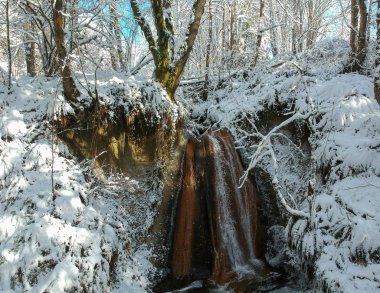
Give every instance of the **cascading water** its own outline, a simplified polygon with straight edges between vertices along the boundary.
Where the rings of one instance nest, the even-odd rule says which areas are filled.
[[[249,177],[239,189],[240,180],[244,170],[230,134],[225,130],[213,130],[207,132],[199,139],[192,139],[187,143],[183,175],[182,188],[179,197],[173,246],[172,263],[172,275],[176,278],[206,278],[219,285],[223,285],[239,278],[248,271],[253,275],[257,272],[265,270],[265,264],[260,260],[263,256],[264,243],[258,217],[259,198],[255,185]]]

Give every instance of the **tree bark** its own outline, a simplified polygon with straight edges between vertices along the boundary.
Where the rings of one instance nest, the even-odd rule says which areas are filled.
[[[255,52],[252,64],[250,65],[253,67],[254,67],[258,64],[257,63],[259,56],[262,40],[263,31],[262,30],[262,24],[264,17],[264,0],[260,0],[259,19],[259,26],[256,43],[255,46]]]
[[[372,14],[373,12],[372,10],[373,0],[369,0],[368,9],[368,14],[367,12],[368,18],[367,23],[366,40],[367,46],[370,42],[371,30]]]
[[[276,30],[276,28],[274,28],[270,30],[270,40],[273,57],[275,57],[277,54],[278,56],[278,38]],[[271,24],[273,27],[274,23],[274,16],[275,14],[272,1],[273,0],[269,1],[269,11]]]
[[[177,52],[178,58],[175,59],[173,42],[174,30],[172,23],[170,10],[171,4],[171,0],[151,0],[154,22],[157,34],[157,41],[153,36],[153,34],[147,22],[140,12],[137,0],[131,0],[131,5],[134,16],[138,23],[144,35],[147,42],[155,64],[155,79],[160,82],[167,92],[172,101],[175,100],[174,96],[179,84],[183,71],[193,47],[198,31],[200,25],[200,21],[204,11],[206,0],[195,0],[193,7],[193,17],[188,27],[184,44],[179,48],[179,52]]]
[[[28,22],[24,24],[25,38],[24,36],[25,42],[25,54],[26,62],[27,74],[32,77],[36,76],[37,75],[36,56],[36,44],[33,37],[32,36],[32,23]]]
[[[209,83],[210,65],[211,43],[212,45],[212,30],[213,26],[212,11],[212,0],[209,0],[209,8],[208,15],[209,19],[208,36],[208,41],[206,51],[206,59],[205,63],[206,69],[204,88],[203,95],[203,100],[207,100],[208,94]]]
[[[298,33],[297,37],[298,47],[298,53],[302,52],[303,50],[303,33],[304,13],[304,9],[301,1],[298,1],[299,17]]]
[[[193,47],[199,28],[201,19],[204,12],[204,8],[207,0],[196,0],[193,6],[193,12],[194,14],[191,22],[188,27],[184,44],[181,47],[179,52],[180,56],[176,62],[175,60],[174,66],[174,70],[172,71],[173,77],[170,82],[168,86],[169,91],[169,95],[173,100],[175,92],[179,85],[182,74]]]
[[[325,11],[325,7],[322,6],[321,2],[317,0],[312,0],[314,1],[309,1],[307,4],[307,21],[308,19],[307,27],[306,46],[307,48],[311,48],[315,43],[318,36],[318,33],[321,25],[322,17]]]
[[[6,26],[7,44],[8,62],[8,90],[12,89],[11,88],[12,78],[12,56],[10,38],[10,23],[9,10],[10,12],[9,4],[9,0],[7,0],[6,3]]]
[[[223,54],[226,47],[226,4],[224,0],[222,6],[223,4],[222,21],[222,37],[221,41],[222,49],[222,54]]]
[[[111,65],[113,70],[117,71],[116,55],[116,51],[115,48],[114,43],[111,43],[110,49],[110,53]],[[109,24],[109,30],[111,35],[113,36],[114,34],[114,27],[112,21],[110,21]]]
[[[376,54],[375,66],[374,83],[374,90],[375,98],[379,105],[380,105],[380,9],[378,8],[376,16],[377,32]]]
[[[357,64],[356,71],[359,71],[364,68],[364,64],[366,56],[367,46],[367,40],[366,36],[367,30],[367,26],[368,14],[366,5],[365,0],[358,0],[359,12],[360,16],[359,31],[358,37],[357,56]]]
[[[72,77],[70,61],[68,57],[64,41],[65,38],[64,33],[64,19],[63,15],[64,7],[64,0],[52,0],[53,6],[53,20],[55,39],[57,54],[57,61],[62,80],[64,95],[67,101],[73,106],[77,100],[76,98],[80,96],[80,94],[75,85],[74,81]]]
[[[116,43],[118,61],[120,70],[124,70],[125,66],[123,56],[123,52],[121,39],[120,24],[119,20],[117,16],[116,3],[112,2],[110,5],[111,20],[111,24],[113,28],[112,30],[115,37]]]
[[[357,1],[359,0],[351,0],[351,18],[350,37],[350,44],[353,55],[356,55],[357,51],[357,39],[358,21],[358,12],[359,12],[358,8],[358,4]]]
[[[230,12],[230,42],[229,46],[231,51],[234,49],[235,41],[235,21],[236,5],[236,1],[233,1],[233,3]]]
[[[68,12],[70,16],[69,23],[69,30],[70,34],[69,45],[69,52],[72,53],[72,51],[76,48],[75,41],[75,31],[77,30],[78,22],[78,0],[67,0],[68,4],[69,2],[69,7]]]

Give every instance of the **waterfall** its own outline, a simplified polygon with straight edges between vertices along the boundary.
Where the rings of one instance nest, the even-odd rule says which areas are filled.
[[[243,174],[243,167],[239,156],[235,148],[231,135],[225,130],[210,130],[199,139],[190,139],[187,145],[184,165],[182,187],[179,197],[173,246],[172,261],[172,273],[175,278],[182,278],[192,276],[207,278],[216,283],[222,285],[241,275],[244,270],[254,274],[257,267],[264,266],[259,259],[263,256],[263,247],[262,234],[260,230],[257,210],[260,203],[256,187],[253,181],[249,178],[240,189],[239,180]]]

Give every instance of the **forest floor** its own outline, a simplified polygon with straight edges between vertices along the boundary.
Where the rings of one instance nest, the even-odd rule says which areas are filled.
[[[159,274],[149,260],[155,257],[149,247],[141,244],[140,239],[147,233],[155,215],[146,206],[158,199],[152,186],[158,183],[146,178],[132,178],[115,175],[103,180],[96,178],[91,171],[92,161],[79,162],[57,138],[50,124],[59,111],[69,112],[70,108],[59,93],[59,79],[21,77],[15,80],[11,93],[0,85],[0,292],[58,292],[87,290],[121,292],[147,292],[153,275]],[[228,127],[238,143],[246,148],[241,152],[248,164],[254,151],[244,140],[247,135],[237,122],[245,115],[253,118],[259,112],[286,105],[287,116],[312,114],[316,116],[312,126],[314,135],[310,142],[312,158],[319,167],[328,167],[329,171],[323,179],[317,181],[315,198],[316,210],[316,229],[308,230],[305,220],[296,221],[291,230],[293,249],[284,247],[282,253],[295,268],[302,270],[305,259],[315,264],[315,289],[329,288],[333,291],[350,292],[377,292],[380,284],[380,108],[373,96],[373,82],[371,77],[357,74],[340,74],[348,57],[348,47],[336,41],[322,44],[298,57],[280,57],[244,74],[237,74],[225,80],[211,92],[206,103],[194,98],[181,100],[193,120],[188,125],[189,132],[197,133],[199,126],[195,121],[202,117],[202,127]],[[99,73],[98,90],[105,103],[114,103],[118,98],[117,91],[133,100],[133,87],[146,87],[149,81],[131,78],[119,73]],[[280,184],[292,194],[301,189],[296,183],[299,179],[288,165],[286,157],[280,157],[277,170]],[[308,212],[307,197],[303,194],[294,197],[299,210]],[[258,164],[264,165],[272,175],[276,172],[272,164],[262,163],[269,160],[264,154]],[[160,113],[159,103],[163,101],[160,97],[148,107]],[[279,230],[278,237],[285,238],[286,226]]]

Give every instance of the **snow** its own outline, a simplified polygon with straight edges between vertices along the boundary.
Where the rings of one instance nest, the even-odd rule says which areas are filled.
[[[157,272],[150,261],[153,256],[150,248],[138,241],[144,237],[153,221],[153,209],[146,209],[146,202],[157,196],[156,191],[151,189],[153,179],[109,178],[105,181],[100,181],[91,171],[91,162],[79,162],[71,156],[66,146],[52,134],[49,119],[56,117],[58,112],[70,110],[57,90],[59,79],[21,77],[15,83],[11,94],[7,95],[5,89],[0,89],[0,262],[0,292],[60,292],[85,290],[96,292],[104,291],[119,292],[146,292],[151,284],[151,277]],[[106,88],[100,88],[112,103],[116,103],[115,97],[110,95],[110,84],[121,83],[127,86],[120,77],[103,81]],[[165,96],[158,91],[159,99],[164,100]],[[137,204],[145,208],[136,208]],[[134,84],[129,87],[139,88]],[[156,107],[157,115],[161,112]],[[136,209],[136,214],[130,212]]]
[[[287,203],[308,215],[307,183],[314,175],[311,162],[301,158],[308,152],[300,145],[296,145],[284,137],[285,132],[270,126],[266,130],[278,134],[277,138],[258,131],[257,125],[260,114],[266,111],[279,111],[290,121],[294,117],[308,116],[314,135],[309,138],[312,159],[315,163],[317,172],[315,230],[309,227],[307,220],[301,219],[290,223],[286,229],[276,225],[272,229],[278,237],[290,237],[287,241],[279,240],[276,249],[290,258],[288,263],[293,263],[296,271],[301,272],[308,266],[315,267],[314,287],[335,292],[374,292],[379,290],[380,260],[380,108],[374,98],[373,89],[373,78],[356,74],[341,74],[348,59],[349,45],[339,40],[329,40],[318,44],[316,48],[296,56],[278,56],[273,61],[231,76],[217,85],[206,103],[194,100],[191,117],[205,121],[204,126],[227,127],[232,133],[247,165],[251,167],[258,166],[271,174],[272,179],[280,184],[282,193],[289,193]],[[275,152],[277,167],[270,158],[271,148]],[[279,258],[278,254],[268,262],[276,264]],[[192,125],[196,134],[200,125]],[[324,169],[326,174],[318,175]]]
[[[261,139],[267,134],[256,128],[260,112],[279,109],[286,118],[309,117],[314,134],[309,139],[310,151],[286,138],[286,129],[276,129],[263,147],[255,165],[266,170],[279,185],[288,205],[308,215],[307,182],[314,175],[311,160],[315,160],[316,168],[326,172],[317,176],[315,200],[315,229],[311,229],[306,219],[295,220],[286,227],[278,225],[269,228],[279,239],[277,248],[300,273],[310,263],[315,269],[314,287],[335,292],[375,292],[379,290],[380,262],[380,109],[373,96],[373,81],[371,77],[355,74],[341,74],[348,59],[349,45],[339,40],[331,40],[318,44],[314,49],[297,56],[278,56],[270,62],[231,76],[215,86],[207,102],[186,101],[187,109],[195,120],[202,117],[205,126],[229,127],[234,136],[245,162],[249,163]],[[149,290],[153,276],[158,273],[151,261],[155,255],[144,242],[155,217],[154,210],[162,185],[156,178],[131,178],[115,174],[109,178],[99,179],[91,172],[92,161],[78,161],[52,132],[50,121],[59,114],[73,111],[60,93],[59,79],[41,77],[35,78],[21,77],[15,80],[11,94],[0,85],[0,292],[50,292],[78,291],[145,292]],[[186,111],[179,104],[174,106],[160,86],[147,78],[137,78],[120,73],[98,71],[96,84],[93,75],[88,74],[89,84],[78,74],[82,84],[98,90],[100,102],[112,109],[122,107],[126,112],[139,111],[152,114],[153,119],[162,119],[165,112],[177,119]],[[198,133],[200,125],[189,123],[191,133]],[[273,164],[270,150],[276,155],[277,167]],[[274,264],[283,259],[277,255],[270,263]],[[247,122],[247,129],[242,129],[243,122]],[[277,178],[273,176],[277,168]]]

